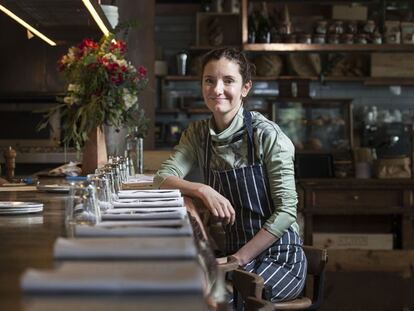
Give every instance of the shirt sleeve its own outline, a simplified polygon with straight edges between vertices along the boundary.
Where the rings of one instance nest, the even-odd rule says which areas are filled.
[[[191,170],[196,164],[196,140],[194,139],[196,135],[194,126],[189,126],[182,134],[178,145],[174,147],[174,153],[168,160],[164,161],[154,177],[154,187],[159,188],[165,179],[170,176],[175,176],[180,178],[184,178]]]
[[[271,195],[275,208],[274,212],[265,223],[264,227],[267,231],[280,238],[296,220],[297,204],[297,196],[294,173],[294,147],[290,139],[279,129],[277,128],[271,131],[265,131],[263,139],[263,154],[268,176]]]

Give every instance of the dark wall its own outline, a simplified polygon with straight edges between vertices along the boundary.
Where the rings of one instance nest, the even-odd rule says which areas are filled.
[[[130,30],[128,38],[128,58],[135,66],[142,65],[147,68],[150,80],[146,90],[140,95],[140,102],[146,114],[151,120],[150,134],[145,139],[145,149],[154,149],[154,124],[156,99],[154,69],[155,55],[155,0],[138,1],[122,0],[115,1],[119,8],[120,21],[138,20],[140,26]]]
[[[60,57],[67,52],[68,48],[76,42],[66,45],[60,45],[53,47],[37,37],[28,40],[26,29],[4,14],[0,13],[0,66],[1,70],[0,79],[0,96],[15,95],[60,93],[64,91],[65,84],[62,76],[57,70],[57,62]],[[141,95],[140,100],[147,116],[152,120],[150,132],[145,141],[145,149],[154,149],[153,123],[156,99],[155,94],[155,81],[153,67],[155,56],[154,28],[155,0],[138,1],[118,0],[117,4],[119,8],[120,21],[139,20],[140,27],[130,30],[128,38],[128,58],[135,66],[142,65],[148,69],[150,80],[148,87]],[[85,34],[85,38],[91,38],[90,34]],[[100,39],[100,33],[93,39]]]
[[[63,91],[64,85],[62,77],[58,74],[56,65],[57,61],[62,54],[66,52],[68,46],[60,46],[52,47],[39,38],[35,37],[28,39],[26,29],[15,22],[5,14],[0,13],[0,34],[2,38],[0,41],[0,49],[1,53],[0,60],[0,66],[1,70],[0,79],[0,94],[21,93],[54,93]]]

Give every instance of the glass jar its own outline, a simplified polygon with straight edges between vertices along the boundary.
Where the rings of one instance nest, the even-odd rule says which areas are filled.
[[[375,44],[382,44],[382,35],[380,33],[376,32],[372,34],[372,42]]]
[[[330,34],[328,37],[328,43],[333,44],[339,44],[339,35],[337,34]]]
[[[346,31],[347,33],[352,34],[356,34],[358,31],[358,23],[355,21],[349,21],[347,24]]]
[[[367,20],[363,28],[363,30],[365,33],[369,33],[370,34],[374,33],[374,32],[376,28],[375,21],[371,20]]]
[[[348,34],[343,34],[342,38],[342,42],[345,44],[353,44],[354,42],[354,34],[350,34],[350,33]]]
[[[367,36],[368,35],[362,34],[358,34],[356,37],[356,43],[361,44],[366,44],[368,43]]]
[[[143,138],[136,136],[133,132],[126,136],[127,159],[129,174],[129,176],[133,176],[136,174],[143,174]]]
[[[300,34],[298,37],[298,43],[309,44],[313,43],[312,42],[312,38],[310,34]]]
[[[325,44],[326,42],[326,40],[325,35],[321,34],[317,34],[313,36],[313,43],[318,44]]]
[[[315,28],[315,33],[318,34],[326,34],[327,32],[327,28],[328,24],[326,20],[319,20],[321,21],[317,21]]]
[[[332,23],[329,28],[329,33],[336,34],[343,34],[344,32],[344,28],[343,21],[336,21]]]

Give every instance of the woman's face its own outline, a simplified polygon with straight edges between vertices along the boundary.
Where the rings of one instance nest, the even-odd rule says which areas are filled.
[[[204,69],[202,79],[202,92],[205,103],[216,119],[219,117],[234,117],[240,107],[243,97],[246,97],[251,87],[251,81],[243,85],[242,77],[239,71],[239,65],[235,62],[222,57],[218,60],[213,60],[207,63]]]

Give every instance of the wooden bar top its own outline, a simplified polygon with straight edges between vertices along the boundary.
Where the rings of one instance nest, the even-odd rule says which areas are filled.
[[[0,310],[17,311],[23,310],[22,300],[20,286],[20,277],[27,268],[53,268],[54,264],[53,259],[53,245],[57,236],[65,236],[64,216],[65,210],[65,201],[68,195],[44,193],[33,191],[21,192],[0,192],[0,201],[19,201],[40,202],[44,203],[44,210],[40,213],[8,216],[4,215],[0,215]]]

